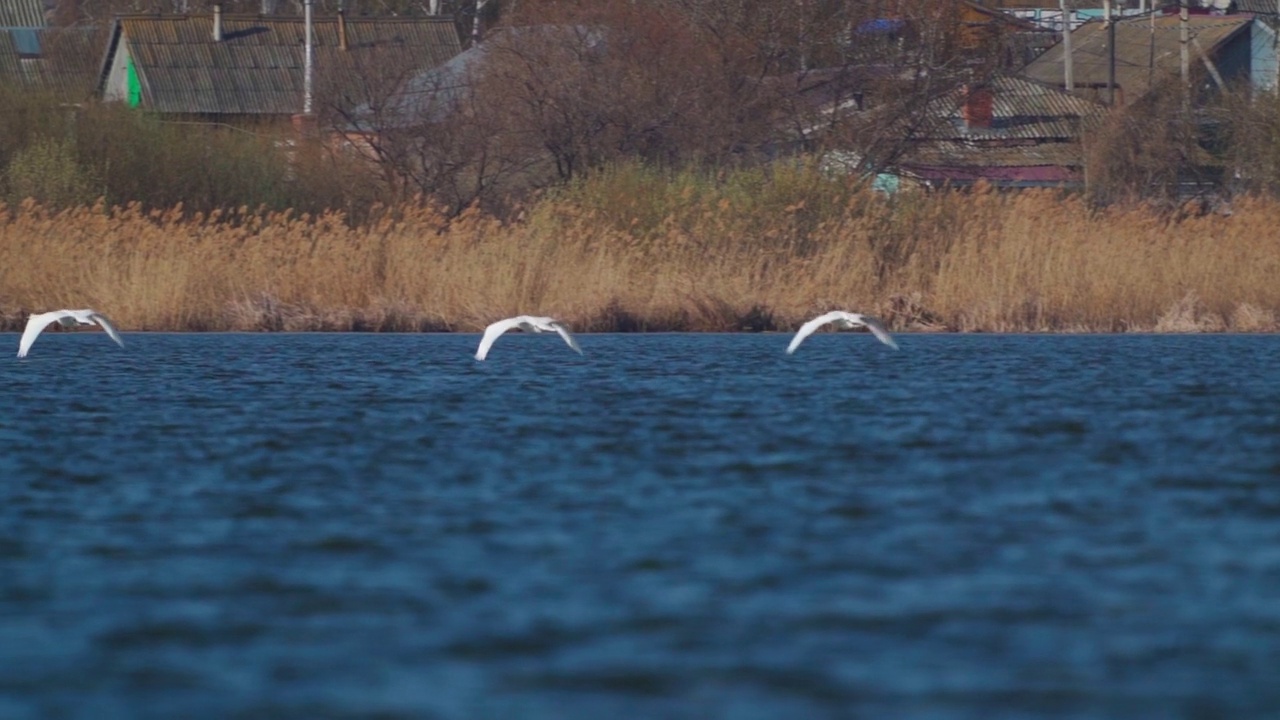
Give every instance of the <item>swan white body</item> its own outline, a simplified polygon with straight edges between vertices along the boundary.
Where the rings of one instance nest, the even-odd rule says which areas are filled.
[[[575,351],[582,355],[582,351],[573,337],[565,326],[555,318],[522,315],[492,323],[485,330],[475,356],[476,360],[483,361],[494,343],[499,337],[510,330],[517,329],[532,333],[555,332]]]
[[[833,324],[842,329],[849,329],[861,326],[866,326],[878,340],[896,350],[898,346],[878,320],[870,316],[842,311],[832,311],[806,322],[798,331],[786,350],[786,354],[792,354],[805,339],[819,328],[827,324]]]
[[[112,340],[122,347],[124,343],[117,330],[106,317],[91,309],[69,310],[66,309],[30,315],[21,338],[17,358],[25,357],[38,336],[47,326],[55,322],[65,327],[71,327],[79,325],[100,325]]]

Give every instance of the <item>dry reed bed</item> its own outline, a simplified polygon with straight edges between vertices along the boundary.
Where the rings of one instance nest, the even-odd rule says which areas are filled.
[[[301,216],[241,211],[207,216],[98,206],[51,213],[31,203],[0,209],[0,316],[8,329],[15,329],[28,312],[63,307],[95,307],[129,330],[477,330],[495,318],[521,313],[556,314],[581,330],[759,330],[791,328],[820,310],[848,308],[878,313],[896,330],[1017,331],[1276,331],[1280,299],[1279,201],[1257,199],[1238,201],[1231,216],[1211,215],[1175,221],[1139,205],[1092,214],[1078,201],[1042,191],[1009,195],[981,192],[883,199],[854,193],[838,207],[761,207],[741,198],[693,198],[664,214],[623,206],[602,212],[565,197],[543,199],[512,223],[470,212],[450,221],[427,209],[404,208],[356,229],[339,215]]]

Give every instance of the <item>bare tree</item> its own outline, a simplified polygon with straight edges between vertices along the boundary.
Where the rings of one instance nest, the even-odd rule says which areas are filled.
[[[1232,88],[1207,115],[1217,142],[1212,144],[1220,153],[1231,191],[1280,196],[1280,96],[1273,92],[1260,92],[1246,86]]]
[[[551,10],[544,8],[531,17],[543,22],[508,27],[490,36],[481,92],[503,99],[500,119],[510,132],[526,135],[545,152],[559,179],[566,180],[619,158],[633,158],[666,165],[724,161],[764,142],[771,117],[759,104],[759,86],[743,73],[736,49],[721,36],[704,32],[671,7],[660,3],[645,5],[615,0]],[[522,12],[516,21],[532,19]]]
[[[368,54],[344,70],[343,74],[325,81],[325,120],[344,152],[364,159],[389,193],[402,200],[417,195],[439,204],[453,215],[478,202],[493,207],[522,188],[522,176],[533,161],[529,153],[513,147],[512,136],[493,125],[493,109],[486,106],[477,91],[476,80],[463,57],[438,68],[422,69],[400,58]]]
[[[1179,202],[1183,184],[1196,185],[1207,178],[1202,175],[1208,167],[1208,157],[1199,143],[1199,131],[1196,118],[1183,107],[1176,78],[1168,77],[1142,100],[1112,111],[1098,130],[1087,138],[1085,146],[1087,190],[1090,200],[1099,206],[1125,200],[1148,199],[1171,205]]]

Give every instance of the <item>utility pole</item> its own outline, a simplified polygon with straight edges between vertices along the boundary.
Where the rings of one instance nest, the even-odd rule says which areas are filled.
[[[314,44],[313,37],[313,19],[312,10],[313,0],[304,0],[304,86],[303,115],[312,115],[313,105]]]
[[[1067,93],[1074,93],[1072,46],[1071,36],[1072,32],[1070,12],[1068,8],[1068,0],[1059,0],[1060,8],[1062,13],[1063,31],[1064,71],[1064,86]]]
[[[1187,0],[1179,0],[1180,30],[1180,69],[1183,92],[1183,106],[1184,112],[1189,111],[1190,105],[1190,69],[1189,46],[1189,18]]]
[[[471,46],[477,46],[481,39],[481,14],[488,0],[476,0],[474,8],[471,35]]]
[[[1111,0],[1103,0],[1103,13],[1102,17],[1104,29],[1106,33],[1108,67],[1107,82],[1107,102],[1108,106],[1114,107],[1114,68],[1115,46],[1115,32],[1111,9]]]
[[[1154,45],[1156,30],[1156,16],[1157,10],[1153,5],[1149,20],[1149,65],[1148,82],[1149,86],[1154,84],[1154,65],[1155,49]]]

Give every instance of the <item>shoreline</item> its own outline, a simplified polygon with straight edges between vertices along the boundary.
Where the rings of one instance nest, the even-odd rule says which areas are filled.
[[[1140,329],[1113,331],[1091,330],[908,330],[891,330],[894,336],[918,337],[923,336],[1195,336],[1251,335],[1264,336],[1280,335],[1280,330],[1236,330],[1228,329],[1208,331],[1196,330],[1187,331]],[[199,329],[135,329],[118,328],[123,335],[322,335],[437,335],[441,336],[482,335],[484,329],[450,330],[360,330],[326,329],[311,330]],[[635,330],[579,330],[569,327],[575,336],[621,335],[775,335],[785,337],[794,335],[798,329],[743,330],[671,330],[657,329]],[[88,328],[71,330],[49,327],[40,334],[98,334],[104,331]],[[863,330],[819,330],[816,334],[871,334]],[[23,326],[11,327],[0,327],[0,335],[21,335]]]
[[[942,193],[889,201],[869,193],[834,193],[821,202],[807,186],[801,198],[770,196],[795,185],[777,182],[736,195],[719,186],[645,188],[652,197],[610,189],[607,179],[540,200],[514,221],[475,212],[448,219],[428,208],[404,207],[383,222],[351,227],[339,214],[314,216],[246,211],[231,218],[102,206],[53,212],[28,204],[0,209],[0,329],[21,330],[29,311],[92,307],[124,331],[478,332],[494,320],[530,312],[559,318],[576,332],[788,332],[829,309],[842,309],[878,317],[890,332],[1073,334],[1280,332],[1280,244],[1271,239],[1280,223],[1280,200],[1259,198],[1236,200],[1231,216],[1170,217],[1142,204],[1095,210],[1079,199],[1045,191]]]

